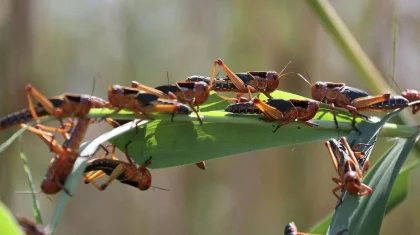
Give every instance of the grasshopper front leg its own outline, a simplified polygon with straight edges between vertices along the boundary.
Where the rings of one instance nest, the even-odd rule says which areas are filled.
[[[28,131],[29,131],[37,135],[43,140],[45,144],[49,146],[51,152],[53,152],[57,154],[61,154],[65,152],[65,150],[55,139],[54,135],[48,132],[34,128],[35,127],[28,126]],[[20,127],[25,127],[28,125],[22,124],[20,124]]]
[[[342,183],[340,179],[334,178],[331,179],[337,184],[339,185],[335,187],[332,191],[332,192],[336,198],[340,201],[340,205],[342,201],[342,200],[338,194],[337,195],[337,191],[342,190],[340,189],[344,188],[344,184]]]
[[[187,99],[187,97],[184,91],[177,82],[176,85],[180,91],[181,96],[182,94],[182,99],[187,102],[192,111],[196,114],[197,118],[197,119],[200,123],[202,126],[203,122],[201,116],[199,115],[197,110],[194,106],[195,98],[191,99]],[[169,92],[170,94],[176,98],[176,96],[171,92]]]

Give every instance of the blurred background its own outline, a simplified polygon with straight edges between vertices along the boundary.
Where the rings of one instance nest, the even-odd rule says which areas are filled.
[[[171,82],[183,80],[190,75],[210,75],[212,61],[220,57],[236,72],[255,70],[280,70],[291,60],[287,71],[302,72],[307,69],[314,80],[341,82],[370,91],[361,82],[357,73],[346,60],[304,1],[271,0],[249,1],[162,0],[158,1],[136,0],[92,0],[56,1],[2,0],[0,6],[0,112],[2,116],[27,106],[23,85],[31,83],[47,96],[70,92],[91,94],[93,79],[98,72],[110,84],[130,85],[132,79],[153,86],[167,84],[166,71]],[[194,165],[156,170],[152,170],[154,185],[166,188],[171,191],[150,190],[143,192],[115,182],[104,192],[97,191],[94,187],[80,183],[57,229],[56,234],[183,234],[227,234],[282,234],[285,224],[293,220],[303,232],[334,210],[336,200],[331,191],[335,185],[331,180],[335,172],[322,141],[301,146],[283,147],[227,157],[207,162],[207,171],[202,171]],[[391,75],[393,13],[397,5],[400,9],[396,80],[402,89],[409,88],[419,89],[420,52],[420,3],[415,0],[385,1],[379,0],[331,1],[362,47],[385,77]],[[31,196],[26,194],[16,194],[16,191],[29,190],[16,144],[1,154],[0,175],[0,199],[15,213],[33,218]],[[420,227],[417,217],[420,205],[416,199],[420,197],[420,182],[411,180],[409,197],[384,220],[381,234],[417,234]],[[24,137],[24,145],[37,189],[53,155],[39,138],[27,133]],[[296,76],[282,78],[280,89],[310,97],[309,86]],[[44,222],[49,224],[59,195],[52,197],[54,202],[49,201],[43,194],[39,195]],[[384,153],[391,140],[381,139],[371,155],[373,162]],[[86,138],[91,139],[109,130],[107,124],[92,125]],[[94,95],[106,98],[106,83],[97,78]],[[4,142],[18,128],[11,128],[0,133],[0,142]],[[417,168],[410,179],[418,179],[420,174]]]

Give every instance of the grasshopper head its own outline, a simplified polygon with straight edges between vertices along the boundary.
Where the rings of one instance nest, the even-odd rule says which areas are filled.
[[[266,77],[267,75],[267,84],[266,91],[268,92],[272,92],[278,88],[280,81],[280,77],[281,77],[277,72],[273,71],[268,71]]]
[[[420,92],[415,90],[410,89],[406,89],[406,90],[402,92],[402,96],[408,100],[409,102],[413,102],[419,100],[420,100]]]
[[[327,89],[327,83],[325,82],[315,82],[312,86],[312,98],[318,101],[322,102],[326,96],[328,90]]]
[[[152,179],[150,171],[146,168],[144,168],[140,170],[140,172],[142,175],[141,180],[140,180],[138,188],[142,191],[148,190],[151,186]]]
[[[195,98],[194,105],[200,105],[206,102],[210,93],[211,89],[211,87],[206,83],[202,81],[195,83],[195,95],[194,93]]]
[[[351,194],[356,194],[360,192],[361,190],[361,183],[360,179],[355,171],[350,171],[346,173],[344,177],[345,189]]]

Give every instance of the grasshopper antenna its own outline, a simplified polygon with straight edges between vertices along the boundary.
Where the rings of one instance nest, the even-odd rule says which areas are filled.
[[[96,79],[94,75],[93,80],[92,88],[91,95],[92,96],[93,96],[95,89],[96,83]]]
[[[18,194],[31,194],[33,193],[30,191],[25,190],[23,191],[16,191],[13,193]],[[49,201],[51,201],[53,204],[54,202],[49,196],[45,194],[45,195]],[[43,192],[38,191],[34,191],[36,192],[32,192],[35,194],[40,194]]]
[[[284,68],[280,71],[279,76],[280,77],[285,76],[289,74],[294,74],[295,72],[284,73],[283,75],[283,73],[288,66],[292,61],[289,61]]]
[[[308,77],[308,79],[307,79],[302,75],[299,73],[296,74],[300,77],[308,84],[312,87],[312,81],[309,74],[307,70],[305,68],[305,71]]]
[[[390,75],[392,80],[399,90],[400,90],[401,93],[402,91],[401,89],[395,80],[396,62],[397,41],[398,37],[398,29],[399,13],[399,9],[397,6],[394,13],[393,30],[393,42],[392,61],[392,74]]]
[[[102,77],[101,73],[97,72],[96,74],[99,79],[100,79],[105,83],[106,87],[110,88],[112,86]]]
[[[168,85],[170,85],[169,73],[170,72],[166,71],[167,77]]]
[[[169,191],[169,190],[164,188],[153,186],[150,187],[154,190],[155,189],[157,189],[165,191]]]

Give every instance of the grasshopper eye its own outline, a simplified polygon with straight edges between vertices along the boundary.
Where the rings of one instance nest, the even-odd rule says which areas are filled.
[[[267,80],[279,80],[280,77],[277,72],[268,72],[267,75]]]

